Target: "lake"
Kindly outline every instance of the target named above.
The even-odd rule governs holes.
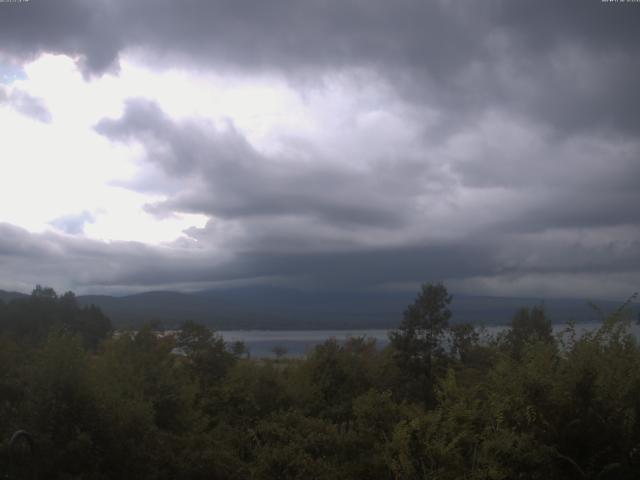
[[[252,357],[274,357],[273,347],[284,347],[287,352],[286,356],[295,357],[301,357],[318,345],[330,338],[334,338],[340,342],[343,342],[350,337],[360,337],[364,336],[375,339],[379,348],[384,348],[388,343],[388,334],[390,330],[382,329],[356,329],[352,330],[285,330],[281,331],[263,330],[236,330],[218,331],[227,342],[242,341],[246,344]],[[582,323],[576,325],[577,331],[582,332],[593,330],[602,324],[596,323]],[[484,335],[495,335],[507,327],[501,326],[484,327]],[[554,333],[559,333],[567,327],[563,324],[553,325]],[[636,337],[640,339],[640,326],[633,324],[632,330]]]
[[[243,341],[249,349],[251,357],[267,357],[274,356],[272,349],[277,346],[287,349],[287,356],[298,357],[302,356],[319,344],[330,338],[343,342],[350,337],[366,336],[368,338],[375,338],[378,346],[382,348],[387,345],[388,341],[387,335],[390,330],[382,329],[371,329],[367,330],[285,330],[281,331],[259,330],[240,330],[218,331],[227,342]]]

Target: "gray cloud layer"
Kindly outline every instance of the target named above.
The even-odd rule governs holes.
[[[31,96],[25,92],[18,90],[10,90],[0,85],[0,105],[7,104],[18,112],[32,118],[45,123],[50,123],[52,119],[51,114],[44,103],[42,99],[36,98]]]
[[[192,230],[171,249],[93,242],[61,236],[35,236],[6,227],[2,257],[16,272],[27,263],[17,246],[22,242],[51,245],[69,258],[107,258],[115,268],[73,280],[76,285],[155,285],[160,280],[170,284],[264,277],[289,277],[326,285],[374,285],[444,278],[475,288],[490,284],[507,291],[511,283],[525,289],[574,280],[577,292],[627,293],[640,283],[639,143],[640,5],[602,3],[598,0],[450,2],[328,0],[303,2],[278,0],[268,2],[184,0],[99,1],[64,0],[0,5],[0,44],[7,54],[27,59],[45,50],[76,55],[89,77],[117,67],[119,55],[128,54],[157,68],[174,65],[250,75],[263,72],[283,76],[302,92],[320,86],[327,72],[363,69],[390,85],[398,102],[415,107],[417,123],[430,111],[438,112],[436,125],[420,127],[421,138],[392,155],[371,151],[362,169],[341,158],[327,158],[310,147],[291,147],[292,154],[274,155],[259,151],[233,125],[223,129],[201,119],[175,122],[154,103],[132,98],[120,119],[103,119],[95,129],[111,141],[140,143],[145,153],[145,173],[126,187],[164,195],[168,200],[148,205],[148,211],[161,217],[177,212],[203,213],[211,218],[205,228]],[[602,286],[603,274],[612,279],[610,287]]]
[[[324,158],[317,158],[300,166],[295,159],[269,158],[256,151],[242,135],[232,127],[225,132],[206,122],[193,121],[182,124],[172,122],[155,104],[142,100],[135,100],[128,103],[125,116],[118,120],[102,120],[96,130],[113,140],[126,141],[138,140],[142,142],[151,165],[161,171],[154,176],[155,183],[146,187],[141,185],[143,179],[133,185],[161,193],[172,190],[174,194],[168,201],[148,206],[151,212],[176,211],[202,213],[226,219],[268,216],[303,216],[332,225],[353,225],[393,227],[402,223],[407,205],[407,195],[419,191],[422,171],[388,170],[385,175],[381,175],[384,165],[368,173],[358,172],[346,162],[341,165],[328,165]],[[158,178],[164,173],[164,181]],[[404,191],[397,191],[400,185]]]
[[[78,0],[63,0],[55,2],[34,1],[26,5],[2,5],[0,12],[0,45],[14,55],[29,56],[46,50],[77,55],[89,73],[98,73],[117,66],[119,53],[133,49],[147,49],[145,58],[157,61],[234,69],[247,72],[272,71],[315,78],[322,71],[346,67],[368,67],[391,79],[405,95],[433,103],[446,103],[448,108],[466,114],[471,108],[482,109],[497,102],[566,130],[606,127],[615,130],[637,131],[640,121],[636,111],[640,45],[637,32],[640,10],[633,3],[612,5],[595,0],[583,0],[520,2],[492,0],[483,3],[403,0],[393,2],[374,0],[364,3],[354,0],[307,1],[279,0],[260,2],[244,0],[184,0],[180,2],[150,0],[85,2]]]
[[[257,152],[241,134],[232,128],[222,132],[206,121],[173,122],[155,104],[142,100],[130,100],[122,118],[103,120],[96,129],[111,140],[142,143],[154,183],[150,187],[169,194],[168,200],[149,206],[149,210],[162,216],[174,212],[202,213],[212,217],[206,228],[187,231],[196,244],[220,247],[237,255],[224,269],[244,277],[272,276],[302,278],[316,284],[337,286],[382,284],[444,278],[464,284],[466,278],[502,278],[504,282],[534,274],[547,284],[560,275],[572,275],[586,285],[590,275],[622,275],[629,289],[640,270],[639,217],[635,206],[640,196],[628,176],[638,170],[637,144],[578,137],[563,139],[535,130],[505,143],[499,135],[470,142],[470,151],[460,150],[452,177],[437,177],[438,167],[427,159],[438,155],[426,142],[422,147],[425,162],[399,159],[371,162],[366,173],[354,174],[345,167],[320,168],[323,159],[301,164],[286,158],[270,158]],[[481,193],[497,190],[506,192],[505,202],[491,202],[491,212],[482,204]],[[455,207],[456,191],[480,192],[479,200]],[[434,217],[431,210],[450,195],[454,204],[443,217]],[[428,179],[434,177],[450,191],[430,191]],[[443,237],[440,233],[459,230],[463,232]],[[453,132],[448,142],[454,142],[459,132]],[[597,291],[594,283],[582,291]],[[470,138],[479,133],[471,129]]]

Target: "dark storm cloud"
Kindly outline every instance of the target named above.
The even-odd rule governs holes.
[[[447,2],[326,0],[302,2],[287,0],[260,2],[244,0],[125,1],[121,0],[90,2],[65,0],[57,2],[32,1],[27,4],[4,4],[0,6],[0,44],[11,53],[25,56],[47,51],[77,55],[88,72],[99,73],[117,64],[119,55],[128,49],[146,50],[142,58],[163,65],[180,63],[188,67],[228,68],[247,73],[269,71],[321,81],[323,72],[352,67],[372,69],[391,81],[405,98],[445,107],[457,123],[473,112],[500,105],[570,132],[598,128],[637,132],[640,122],[635,107],[639,101],[637,83],[640,76],[639,8],[631,3],[612,5],[595,0],[517,2],[496,0],[479,3],[468,1]]]
[[[234,272],[243,272],[248,276],[280,276],[286,278],[304,279],[311,284],[326,287],[369,287],[392,282],[408,282],[435,281],[445,278],[459,278],[488,272],[495,274],[495,253],[492,247],[457,243],[450,243],[430,246],[411,246],[391,248],[361,249],[354,251],[346,251],[291,253],[279,253],[255,251],[238,256],[232,266]]]
[[[578,192],[556,191],[545,197],[541,192],[540,200],[522,210],[520,218],[516,220],[511,220],[500,226],[503,231],[516,231],[525,232],[538,231],[550,228],[565,228],[584,229],[600,227],[613,227],[621,225],[640,225],[640,213],[636,207],[640,198],[640,192],[617,192],[613,191],[602,193],[596,196],[593,192]]]
[[[135,242],[105,242],[50,232],[37,234],[6,223],[0,223],[0,267],[3,273],[2,278],[4,288],[18,288],[27,289],[38,283],[52,285],[59,289],[70,288],[82,290],[94,287],[119,287],[123,290],[129,290],[136,287],[149,288],[174,285],[184,282],[197,281],[210,276],[218,259],[208,253],[150,246]]]
[[[307,278],[316,283],[339,285],[353,282],[365,286],[395,279],[422,279],[427,268],[431,277],[438,278],[452,270],[447,261],[456,256],[463,258],[469,264],[459,269],[454,268],[452,274],[457,276],[469,271],[485,271],[489,264],[485,256],[478,254],[482,248],[460,245],[442,245],[431,248],[417,247],[406,249],[383,249],[353,253],[281,254],[275,255],[270,252],[243,253],[229,258],[220,258],[210,251],[153,247],[133,242],[104,242],[52,233],[35,234],[9,224],[0,224],[0,263],[5,279],[12,279],[16,285],[31,285],[42,282],[66,288],[114,287],[112,286],[158,288],[179,284],[212,282],[263,276],[291,276]]]
[[[51,233],[35,234],[7,224],[0,224],[0,266],[3,272],[3,282],[0,287],[27,290],[37,283],[51,285],[60,290],[69,288],[81,291],[123,291],[177,288],[200,288],[220,282],[272,277],[288,279],[298,285],[338,288],[363,288],[398,282],[413,282],[445,280],[454,282],[480,276],[517,279],[536,274],[548,282],[560,275],[570,275],[583,281],[581,293],[589,295],[603,291],[602,286],[589,275],[628,275],[636,279],[639,271],[640,242],[615,242],[604,248],[594,248],[553,238],[512,243],[509,239],[496,237],[483,243],[468,240],[436,244],[393,248],[363,249],[351,252],[277,253],[266,251],[241,252],[231,257],[219,257],[213,251],[154,247],[132,242],[105,242]],[[534,258],[542,252],[544,258]]]
[[[288,0],[257,2],[245,0],[221,1],[185,0],[181,2],[141,0],[133,2],[119,0],[88,3],[77,0],[65,0],[57,2],[33,2],[29,5],[3,6],[1,27],[3,44],[11,51],[20,54],[35,54],[39,50],[82,55],[91,69],[98,71],[115,62],[120,51],[131,46],[141,46],[172,55],[195,59],[199,62],[221,64],[245,69],[280,68],[295,70],[301,67],[348,65],[391,60],[397,64],[417,63],[431,58],[443,70],[461,61],[461,55],[443,55],[443,46],[453,53],[474,48],[473,33],[469,31],[468,14],[460,15],[438,2],[426,3],[402,0],[393,4],[378,0],[365,4],[355,1],[321,1],[299,2]],[[476,21],[481,16],[480,12],[473,12]]]
[[[552,231],[523,234],[506,234],[500,231],[485,232],[483,236],[471,236],[445,241],[432,240],[385,247],[368,247],[334,244],[327,250],[320,249],[317,242],[310,242],[302,248],[295,244],[294,234],[276,228],[277,236],[272,236],[260,225],[250,224],[245,236],[236,239],[236,256],[227,266],[228,270],[242,277],[275,276],[302,278],[324,285],[374,286],[382,283],[445,279],[460,279],[477,276],[544,274],[552,276],[558,274],[629,273],[637,277],[640,272],[640,231],[639,227],[623,227],[614,231],[600,230],[578,236],[565,232]],[[218,233],[212,224],[202,229],[193,229],[188,233],[194,238],[206,242]],[[299,227],[296,234],[307,241],[318,232],[311,230],[306,237]]]
[[[90,3],[80,0],[60,0],[56,2],[38,0],[24,3],[3,2],[0,7],[0,52],[25,58],[32,58],[43,52],[60,53],[78,57],[85,67],[87,72],[102,72],[115,64],[119,51],[122,47],[121,40],[122,36],[118,31],[119,19],[114,15],[118,2],[100,1]]]
[[[637,82],[640,77],[640,46],[637,26],[640,19],[640,9],[631,3],[614,5],[599,1],[563,1],[544,0],[533,2],[501,2],[501,8],[495,9],[494,24],[502,35],[507,52],[504,57],[494,56],[494,67],[505,66],[518,85],[508,96],[510,103],[520,106],[525,115],[536,115],[557,129],[573,132],[584,129],[605,128],[615,131],[638,132],[640,121],[633,105],[640,101]]]
[[[637,180],[640,176],[640,142],[633,138],[629,139],[605,133],[595,133],[588,135],[572,135],[567,138],[559,137],[548,129],[542,129],[534,123],[525,122],[521,125],[509,125],[507,120],[496,121],[491,119],[486,122],[490,126],[471,133],[468,143],[451,166],[462,184],[471,189],[482,190],[501,189],[516,192],[523,200],[515,217],[501,215],[499,211],[489,227],[504,231],[538,231],[547,228],[582,228],[623,225],[640,225],[640,211],[635,207],[640,201],[640,192]]]

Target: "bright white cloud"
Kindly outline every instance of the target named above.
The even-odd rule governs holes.
[[[90,82],[85,81],[73,60],[64,56],[45,55],[25,66],[26,78],[14,81],[11,86],[35,97],[46,99],[46,105],[53,119],[50,125],[25,116],[5,105],[0,108],[0,129],[3,133],[3,140],[0,146],[0,158],[4,159],[0,193],[0,220],[35,231],[42,231],[52,228],[51,221],[83,211],[91,212],[96,222],[86,225],[84,232],[90,238],[114,240],[130,240],[157,243],[173,241],[186,228],[203,225],[206,219],[198,215],[178,215],[163,219],[156,218],[143,211],[143,205],[162,199],[124,189],[117,185],[138,173],[140,152],[138,148],[111,144],[94,131],[94,125],[105,116],[118,114],[131,90],[136,91],[135,79],[106,76]]]

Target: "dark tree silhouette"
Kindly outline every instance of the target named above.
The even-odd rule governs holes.
[[[391,345],[394,350],[394,357],[400,369],[406,373],[408,377],[405,386],[409,388],[409,395],[422,398],[425,402],[430,403],[433,399],[433,392],[434,360],[443,354],[442,341],[451,317],[449,306],[452,300],[452,296],[448,294],[446,287],[441,283],[423,285],[414,303],[408,306],[404,313],[404,318],[398,329],[390,333],[389,337]]]

